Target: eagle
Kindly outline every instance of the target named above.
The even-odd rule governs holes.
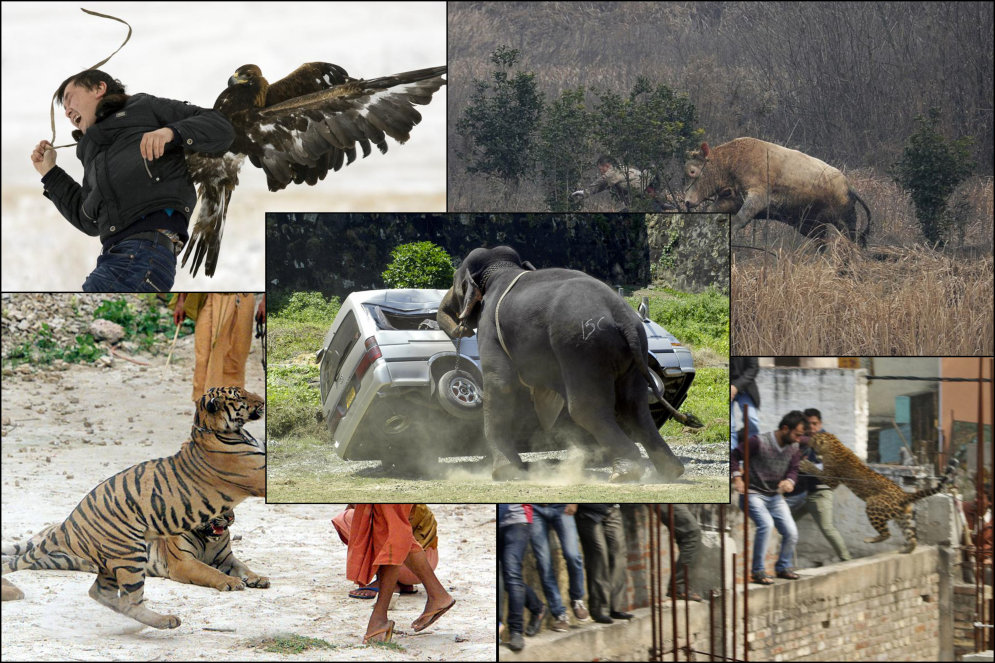
[[[213,276],[217,264],[226,213],[245,158],[265,172],[269,191],[283,190],[289,183],[314,185],[331,170],[336,171],[356,160],[358,147],[366,158],[375,146],[382,154],[387,152],[386,135],[403,144],[422,116],[413,106],[427,104],[445,82],[446,66],[434,67],[368,79],[351,78],[341,66],[316,61],[301,66],[281,80],[269,84],[258,66],[249,63],[238,68],[212,107],[230,120],[236,134],[233,143],[225,153],[209,154],[187,151],[185,156],[190,176],[197,188],[199,211],[180,267],[192,259],[190,270],[194,277],[202,263],[206,275]]]

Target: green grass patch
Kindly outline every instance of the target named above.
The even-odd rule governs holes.
[[[647,296],[649,300],[649,318],[664,327],[684,344],[696,349],[707,348],[720,355],[729,356],[729,297],[713,289],[697,294],[679,292],[668,288],[663,290],[663,294],[641,292],[640,296],[628,298],[632,306],[638,306],[641,296]]]
[[[312,638],[295,634],[285,634],[262,640],[257,646],[267,652],[285,654],[299,654],[305,651],[315,649],[336,649],[337,646],[318,638]]]
[[[315,364],[275,364],[269,363],[267,373],[267,436],[281,437],[292,434],[296,436],[305,435],[317,435],[324,431],[324,427],[318,419],[320,408],[320,390],[315,386],[311,385],[319,379],[319,367]]]
[[[327,299],[317,292],[297,292],[276,297],[278,304],[269,310],[267,321],[268,346],[267,361],[273,364],[286,363],[297,359],[303,355],[313,359],[338,311],[340,306],[339,298],[333,297]]]
[[[719,443],[727,444],[729,437],[728,401],[729,387],[729,374],[727,368],[715,367],[696,368],[696,374],[685,402],[680,408],[682,412],[693,413],[706,425],[701,429],[684,429],[683,425],[672,419],[664,424],[660,431],[667,439],[680,438],[680,442],[687,444],[692,442],[708,444]]]

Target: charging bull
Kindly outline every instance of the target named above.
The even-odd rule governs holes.
[[[711,149],[706,142],[698,150],[690,151],[684,169],[689,184],[685,194],[686,208],[690,211],[709,201],[705,211],[733,213],[736,227],[743,228],[754,218],[765,218],[784,222],[798,230],[801,234],[821,240],[825,238],[826,226],[834,226],[851,240],[865,246],[871,223],[870,210],[838,169],[802,152],[750,137],[741,137]],[[867,213],[867,227],[858,232],[856,205],[858,201]]]

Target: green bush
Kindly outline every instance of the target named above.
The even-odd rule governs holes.
[[[947,141],[938,130],[940,111],[931,107],[927,117],[917,116],[918,130],[908,138],[901,159],[892,165],[891,174],[894,180],[910,194],[924,236],[930,243],[942,243],[949,238],[951,227],[962,222],[948,212],[948,202],[956,187],[972,173],[975,164],[970,159],[970,150],[973,140],[969,137],[963,137],[953,141]]]
[[[450,288],[454,271],[452,259],[445,250],[428,241],[419,242],[399,245],[391,253],[391,262],[381,275],[388,288]]]
[[[491,55],[491,60],[496,68],[491,75],[493,83],[472,79],[474,91],[469,102],[456,123],[456,130],[464,142],[466,150],[458,150],[458,155],[468,163],[467,172],[488,175],[499,178],[511,185],[532,172],[533,153],[536,130],[543,106],[543,94],[537,90],[536,74],[518,71],[512,78],[510,70],[518,64],[520,52],[507,46],[499,46]]]
[[[340,302],[338,298],[333,296],[326,299],[321,293],[312,291],[294,292],[288,296],[276,298],[277,300],[269,311],[269,318],[289,322],[326,323],[330,324],[340,308]]]

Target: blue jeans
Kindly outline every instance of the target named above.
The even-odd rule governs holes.
[[[498,556],[501,561],[501,568],[505,590],[508,597],[508,606],[507,623],[510,633],[524,633],[523,607],[527,607],[533,615],[541,612],[543,605],[534,592],[522,579],[522,564],[526,545],[529,540],[529,526],[526,522],[499,527],[499,547]]]
[[[749,436],[759,435],[759,426],[758,411],[751,397],[746,392],[741,392],[732,401],[730,407],[730,418],[731,448],[736,447],[739,443],[740,438],[737,432],[742,426],[742,408],[743,404],[748,404],[748,424]],[[740,427],[736,426],[739,421]]]
[[[761,573],[765,571],[764,560],[772,526],[781,534],[782,540],[778,559],[775,565],[775,572],[785,571],[791,568],[794,552],[798,537],[797,528],[787,503],[782,495],[767,496],[752,492],[749,496],[749,515],[756,526],[752,560],[752,573]],[[740,507],[743,508],[743,496],[740,495]]]
[[[533,520],[531,532],[531,544],[547,601],[553,615],[557,617],[565,613],[550,552],[548,533],[550,525],[556,532],[567,567],[569,580],[570,601],[584,599],[584,573],[583,560],[580,553],[578,535],[573,516],[562,512],[566,504],[557,504],[541,505],[533,504]]]
[[[155,240],[139,239],[125,239],[107,249],[98,257],[96,268],[88,276],[82,286],[83,292],[166,292],[171,289],[175,277],[176,263],[170,240],[159,232]]]

